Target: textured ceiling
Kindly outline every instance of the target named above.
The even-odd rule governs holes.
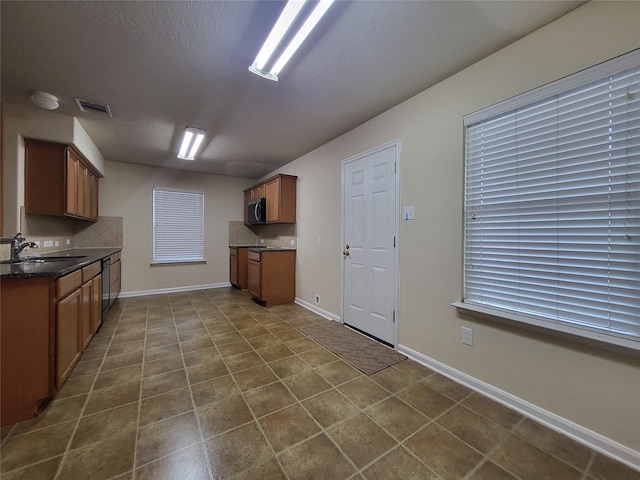
[[[285,3],[277,1],[133,2],[92,1],[66,2],[0,1],[1,29],[1,90],[3,102],[30,106],[29,91],[42,90],[60,97],[60,112],[76,116],[107,160],[162,166],[252,178],[259,177],[333,139],[408,98],[546,24],[584,2],[573,1],[337,1],[283,71],[277,83],[258,77],[247,70]],[[188,125],[207,131],[204,148],[193,163],[175,158],[182,131]],[[78,111],[75,98],[109,104],[114,118]]]

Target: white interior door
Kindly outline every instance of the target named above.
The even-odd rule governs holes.
[[[343,315],[344,323],[395,346],[396,256],[395,248],[396,232],[396,167],[399,148],[398,142],[394,142],[344,161],[342,166],[343,184]]]

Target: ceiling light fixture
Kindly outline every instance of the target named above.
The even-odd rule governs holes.
[[[186,160],[194,160],[197,151],[205,137],[205,133],[203,130],[187,127],[185,131],[180,149],[177,157]]]
[[[305,0],[289,0],[253,63],[249,68],[250,71],[265,78],[278,82],[278,75],[283,68],[323,16],[334,1],[335,0],[320,0],[278,59],[268,71],[264,69],[267,63],[282,40],[291,27],[305,4]]]
[[[52,95],[45,92],[39,91],[31,91],[31,101],[37,106],[42,109],[47,110],[56,110],[59,106],[58,98]]]

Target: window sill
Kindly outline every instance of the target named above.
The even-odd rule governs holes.
[[[180,260],[158,261],[152,261],[150,264],[151,267],[164,266],[187,265],[202,264],[207,263],[205,259],[200,260]]]
[[[547,321],[534,317],[489,307],[466,303],[461,301],[450,304],[460,313],[487,320],[499,322],[505,325],[526,329],[576,342],[586,344],[640,358],[640,339],[636,340],[610,332],[605,332],[586,327],[572,326],[559,322]]]

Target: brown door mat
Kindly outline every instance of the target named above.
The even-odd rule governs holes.
[[[388,347],[348,328],[337,322],[330,322],[326,324],[309,325],[299,328],[303,332],[365,373],[371,374],[408,358],[407,357]]]

